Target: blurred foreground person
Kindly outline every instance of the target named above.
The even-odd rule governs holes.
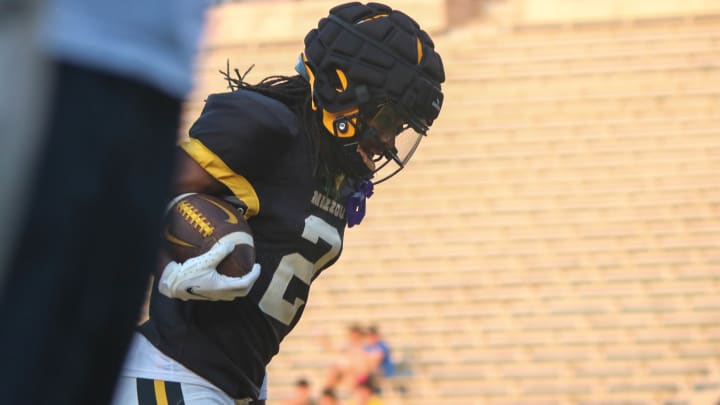
[[[182,144],[175,193],[210,193],[233,203],[252,230],[257,263],[247,275],[232,278],[218,273],[214,268],[235,247],[221,240],[204,254],[182,263],[164,261],[152,292],[148,322],[141,325],[128,355],[114,402],[119,405],[171,402],[192,405],[264,402],[266,395],[266,367],[303,313],[312,281],[339,258],[345,227],[359,224],[365,213],[365,199],[371,195],[376,184],[401,170],[440,112],[443,97],[440,86],[444,79],[443,65],[429,36],[409,16],[380,3],[338,5],[305,37],[305,47],[296,66],[298,76],[270,76],[254,86],[226,74],[233,92],[209,95],[202,113],[190,130],[190,140]],[[201,289],[204,296],[192,295]]]
[[[0,86],[0,162],[0,205],[0,248],[0,293],[4,284],[8,258],[13,246],[14,234],[27,201],[28,173],[36,157],[41,131],[45,123],[48,61],[37,45],[37,30],[43,3],[38,0],[4,0],[0,9]]]
[[[42,3],[38,45],[49,61],[50,84],[46,92],[48,119],[39,141],[36,162],[25,180],[30,184],[6,268],[5,282],[0,293],[0,342],[6,349],[1,359],[0,399],[7,404],[96,404],[108,403],[137,318],[149,277],[156,265],[163,207],[167,199],[172,171],[181,103],[191,87],[193,58],[198,47],[207,2],[195,0],[126,1],[92,0],[48,0]],[[18,75],[30,67],[17,66]]]

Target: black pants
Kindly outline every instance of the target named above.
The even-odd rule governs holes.
[[[0,402],[8,404],[101,404],[109,402],[118,372],[142,303],[149,275],[156,264],[163,208],[168,192],[174,161],[180,101],[152,88],[131,80],[65,64],[58,64],[52,97],[49,125],[37,169],[32,176],[32,190],[11,258],[4,290],[0,294]]]

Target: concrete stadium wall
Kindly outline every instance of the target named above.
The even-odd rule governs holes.
[[[214,8],[209,15],[209,27],[206,37],[206,46],[227,46],[245,42],[262,43],[275,43],[302,40],[309,30],[315,27],[320,18],[325,17],[330,9],[341,2],[334,0],[307,0],[303,1],[282,1],[227,3]],[[396,0],[391,3],[393,8],[412,12],[413,17],[420,22],[424,29],[432,33],[444,30],[447,25],[447,14],[444,0]]]
[[[676,17],[681,15],[715,13],[720,13],[720,0],[594,0],[517,0],[516,5],[516,17],[518,22],[530,24],[538,23],[577,22],[597,20],[647,18],[659,18],[671,16]]]

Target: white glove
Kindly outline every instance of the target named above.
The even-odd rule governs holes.
[[[240,277],[234,277],[226,276],[217,272],[216,268],[220,262],[234,250],[236,244],[225,240],[220,240],[206,252],[199,256],[188,259],[183,263],[171,262],[165,267],[158,284],[158,290],[167,297],[180,299],[185,301],[190,300],[231,301],[239,297],[243,297],[247,295],[260,274],[260,265],[256,262],[250,272]]]

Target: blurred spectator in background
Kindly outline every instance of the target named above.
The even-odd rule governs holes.
[[[371,375],[377,378],[394,376],[395,372],[395,368],[392,360],[390,347],[386,341],[381,338],[378,327],[373,325],[368,328],[365,335],[365,342],[362,348],[366,354],[368,365]]]
[[[315,405],[316,403],[312,397],[311,391],[310,384],[308,380],[304,378],[301,378],[296,381],[294,386],[295,388],[292,396],[283,402],[284,405]]]
[[[377,394],[377,387],[375,381],[371,376],[357,382],[354,388],[352,397],[347,405],[382,405],[383,403]]]
[[[367,356],[363,346],[365,334],[364,329],[359,325],[355,324],[348,327],[347,334],[347,342],[339,349],[338,359],[330,367],[324,388],[337,388],[340,384],[345,384],[349,387],[353,387],[357,382],[366,379],[370,372]]]
[[[322,390],[318,403],[318,405],[339,405],[339,403],[336,392],[331,388],[326,388]]]

